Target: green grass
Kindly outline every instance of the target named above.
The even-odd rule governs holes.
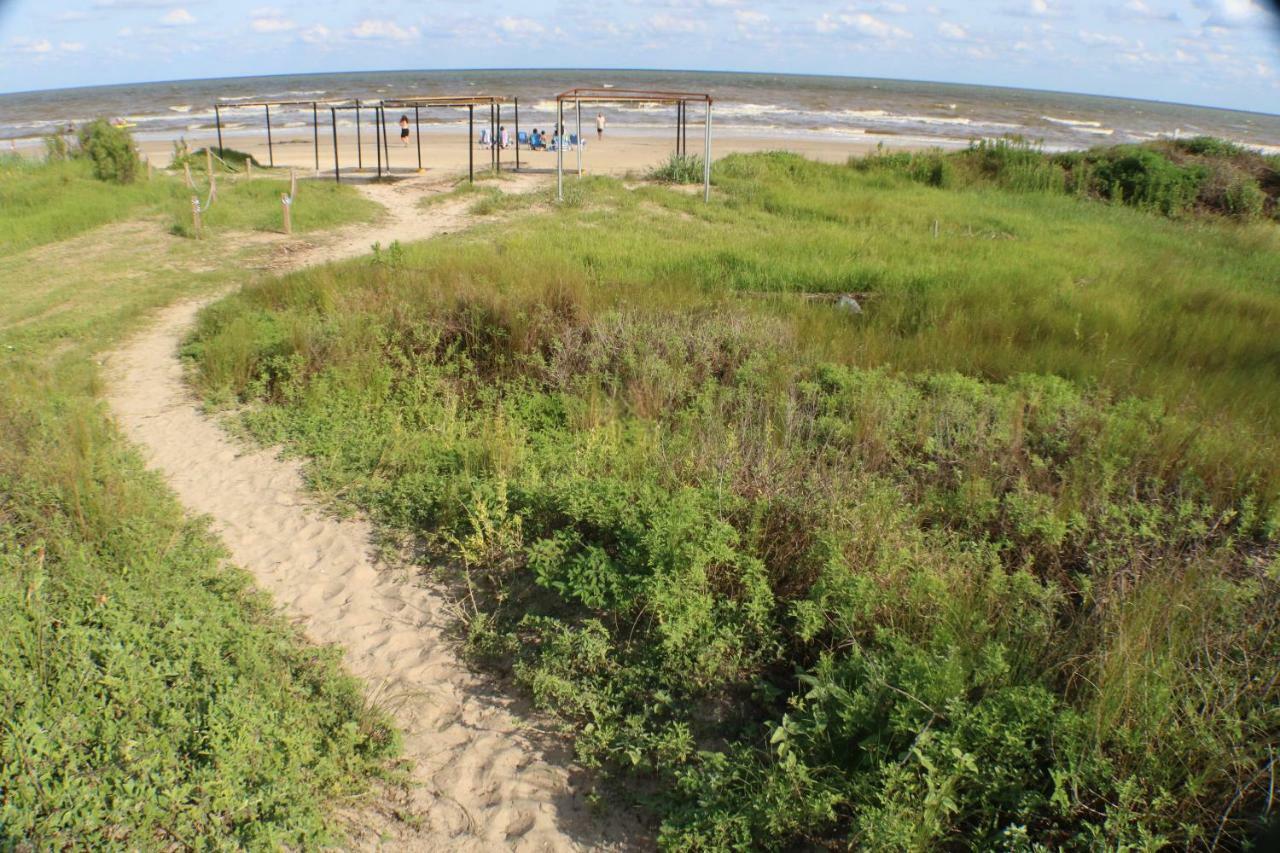
[[[180,240],[165,233],[163,214],[174,182],[159,178],[145,186],[112,186],[88,180],[79,164],[23,165],[4,163],[4,197],[25,202],[0,205],[0,233],[15,237],[0,253],[0,448],[0,755],[0,850],[29,842],[37,848],[311,847],[342,840],[331,810],[334,798],[359,797],[396,749],[397,737],[379,711],[365,706],[361,687],[342,672],[337,651],[310,646],[232,566],[202,521],[191,521],[116,431],[100,399],[99,357],[162,304],[244,281],[244,270],[262,262],[262,248],[245,247],[235,233],[215,232],[205,241]]]
[[[252,179],[220,179],[217,185],[217,196],[204,215],[205,228],[280,232],[283,227],[281,197],[289,192],[289,180],[256,177]],[[298,181],[297,197],[292,207],[292,227],[295,234],[323,230],[354,221],[368,221],[379,215],[380,209],[375,203],[352,191],[351,188],[330,181]],[[191,226],[190,196],[197,195],[204,205],[209,199],[207,180],[196,180],[196,191],[187,190],[185,194],[186,206],[175,213],[179,231],[187,235]]]
[[[628,191],[610,179],[573,181],[576,204],[364,260],[267,281],[208,309],[187,351],[207,397],[252,402],[243,422],[255,434],[305,453],[315,488],[370,511],[382,524],[416,537],[457,588],[471,656],[512,675],[573,734],[580,760],[642,783],[631,794],[659,815],[668,849],[843,847],[878,849],[1111,849],[1238,845],[1267,817],[1270,763],[1280,745],[1280,695],[1273,665],[1280,653],[1280,512],[1276,439],[1280,245],[1274,225],[1179,220],[1045,193],[936,189],[899,176],[769,154],[718,162],[712,205],[662,187]],[[857,316],[802,294],[858,292],[865,309]]]
[[[208,185],[200,170],[195,172],[196,190],[187,188],[180,177],[156,171],[151,179],[122,185],[95,180],[89,162],[77,160],[43,163],[13,156],[0,156],[0,256],[7,256],[32,247],[73,237],[98,226],[139,216],[156,215],[166,217],[178,233],[191,233],[191,197],[198,196],[203,204],[209,199]],[[218,197],[205,216],[206,228],[277,231],[282,229],[280,197],[290,189],[287,179],[229,179],[224,176],[218,184]],[[301,182],[293,212],[293,228],[299,233],[330,228],[348,222],[366,220],[377,214],[377,206],[348,188],[320,181]]]

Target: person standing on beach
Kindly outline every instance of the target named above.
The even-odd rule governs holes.
[[[604,131],[605,130],[606,120],[604,115],[602,112],[597,114],[596,119],[596,125],[598,140],[602,140]]]
[[[406,114],[402,114],[399,120],[400,134],[400,140],[403,147],[407,147],[410,133],[409,128],[409,120]]]

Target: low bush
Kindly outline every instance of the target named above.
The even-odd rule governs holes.
[[[355,263],[255,287],[207,312],[188,351],[207,394],[254,403],[243,420],[253,433],[311,456],[311,481],[418,541],[456,584],[474,658],[511,672],[540,706],[560,716],[584,763],[643,781],[643,800],[661,816],[660,842],[669,849],[1075,849],[1239,845],[1268,813],[1269,763],[1280,744],[1280,690],[1270,664],[1280,653],[1280,519],[1274,454],[1263,438],[1217,431],[1190,406],[1138,398],[1094,372],[1069,381],[1061,355],[1039,348],[1077,281],[1058,267],[1091,229],[1111,249],[1177,237],[1176,264],[1191,263],[1203,231],[1230,242],[1238,226],[1206,230],[1042,194],[987,192],[963,207],[968,221],[1016,233],[1014,239],[933,238],[909,216],[940,193],[883,176],[774,154],[730,158],[716,168],[721,200],[708,208],[667,190],[639,191],[681,217],[632,213],[633,197],[607,183],[584,184],[592,203],[484,235],[405,249],[395,262]],[[896,249],[907,284],[886,284],[856,319],[818,304],[735,298],[735,289],[800,278],[801,260],[826,251],[825,273],[847,288],[843,258],[863,266]],[[1028,221],[1053,220],[1052,249],[1033,264],[1058,283],[1049,313],[1026,295],[1036,275],[1004,272],[1002,258],[1032,251]],[[898,334],[909,352],[940,353],[935,331],[962,314],[984,325],[937,367],[915,370],[882,340]],[[970,291],[957,271],[972,259],[1003,300],[943,301]],[[998,374],[981,366],[990,339],[1007,365],[1033,352],[1042,369]],[[1150,264],[1135,264],[1108,281],[1109,293],[1150,281]],[[1147,291],[1141,326],[1160,330],[1166,306]],[[945,289],[927,283],[932,268],[949,271]],[[1124,241],[1108,228],[1120,221],[1136,232]],[[1106,311],[1113,341],[1122,317]]]
[[[94,175],[101,180],[122,184],[132,183],[137,177],[141,163],[133,143],[132,136],[126,128],[116,126],[106,119],[100,118],[86,124],[80,128],[78,135],[79,150],[83,156],[89,159],[93,166]]]
[[[704,179],[704,163],[703,158],[697,155],[688,155],[672,154],[664,165],[651,170],[645,177],[649,180],[674,184],[685,184],[702,183]]]
[[[1037,145],[1020,138],[977,140],[964,152],[878,153],[850,160],[850,166],[860,170],[898,173],[920,183],[937,187],[992,186],[1020,192],[1070,193],[1177,216],[1194,209],[1246,220],[1274,212],[1280,191],[1280,172],[1269,159],[1235,144],[1207,137],[1193,139],[1117,146],[1047,155]]]

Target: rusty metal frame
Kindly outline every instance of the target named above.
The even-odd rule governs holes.
[[[415,133],[419,172],[423,170],[420,130],[420,113],[423,108],[468,108],[468,176],[474,182],[475,108],[479,106],[489,108],[490,136],[495,140],[490,153],[492,168],[501,172],[501,148],[496,141],[501,120],[502,105],[513,101],[504,96],[486,95],[460,95],[456,96],[417,96],[391,97],[378,100],[345,99],[283,100],[263,100],[225,103],[215,102],[214,107],[219,156],[223,155],[221,111],[230,109],[263,108],[266,123],[269,165],[274,168],[274,145],[271,130],[270,109],[277,106],[311,106],[315,168],[320,169],[318,116],[320,106],[328,107],[331,116],[335,182],[341,181],[338,133],[336,124],[338,113],[344,110],[353,110],[356,116],[356,141],[358,157],[358,169],[363,170],[363,143],[360,130],[360,110],[373,110],[378,177],[382,178],[385,160],[386,173],[390,176],[389,141],[386,126],[386,109],[414,109]],[[518,130],[514,136],[516,148],[516,169],[520,168]],[[516,127],[519,120],[519,102],[517,97],[514,101]]]
[[[270,117],[270,109],[274,106],[310,106],[312,110],[313,145],[315,160],[315,170],[319,172],[319,150],[318,111],[319,105],[332,106],[349,103],[345,100],[323,99],[314,99],[310,100],[266,100],[228,103],[214,102],[215,122],[218,145],[218,154],[221,159],[224,155],[221,115],[222,110],[263,107],[265,116],[268,146],[269,167],[274,168],[274,156]]]
[[[577,174],[581,178],[583,140],[581,118],[581,103],[649,103],[675,105],[677,110],[677,154],[687,153],[687,108],[689,103],[705,104],[704,133],[704,202],[710,202],[711,137],[713,97],[707,93],[676,91],[624,89],[596,87],[576,87],[556,95],[557,113],[557,131],[560,141],[557,147],[557,199],[563,202],[563,159],[565,139],[564,128],[564,109],[566,102],[572,102],[576,112],[577,138]]]
[[[502,105],[513,101],[505,96],[485,95],[447,96],[409,96],[384,98],[378,102],[381,108],[404,109],[412,108],[416,111],[426,108],[468,108],[468,139],[469,151],[468,174],[470,181],[474,182],[474,115],[476,107],[488,107],[491,138],[490,165],[496,172],[501,172],[501,148],[497,140],[501,119]],[[515,136],[517,167],[519,169],[519,135]],[[516,123],[518,127],[519,106],[517,97],[514,101]],[[421,170],[421,155],[419,150],[419,169]]]

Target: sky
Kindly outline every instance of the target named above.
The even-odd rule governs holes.
[[[352,2],[329,0],[65,0],[0,0],[0,91],[208,77],[357,70],[482,68],[675,68],[833,74],[1000,85],[1145,98],[1280,113],[1280,22],[1268,0],[895,0],[843,3],[747,0],[459,0]]]

